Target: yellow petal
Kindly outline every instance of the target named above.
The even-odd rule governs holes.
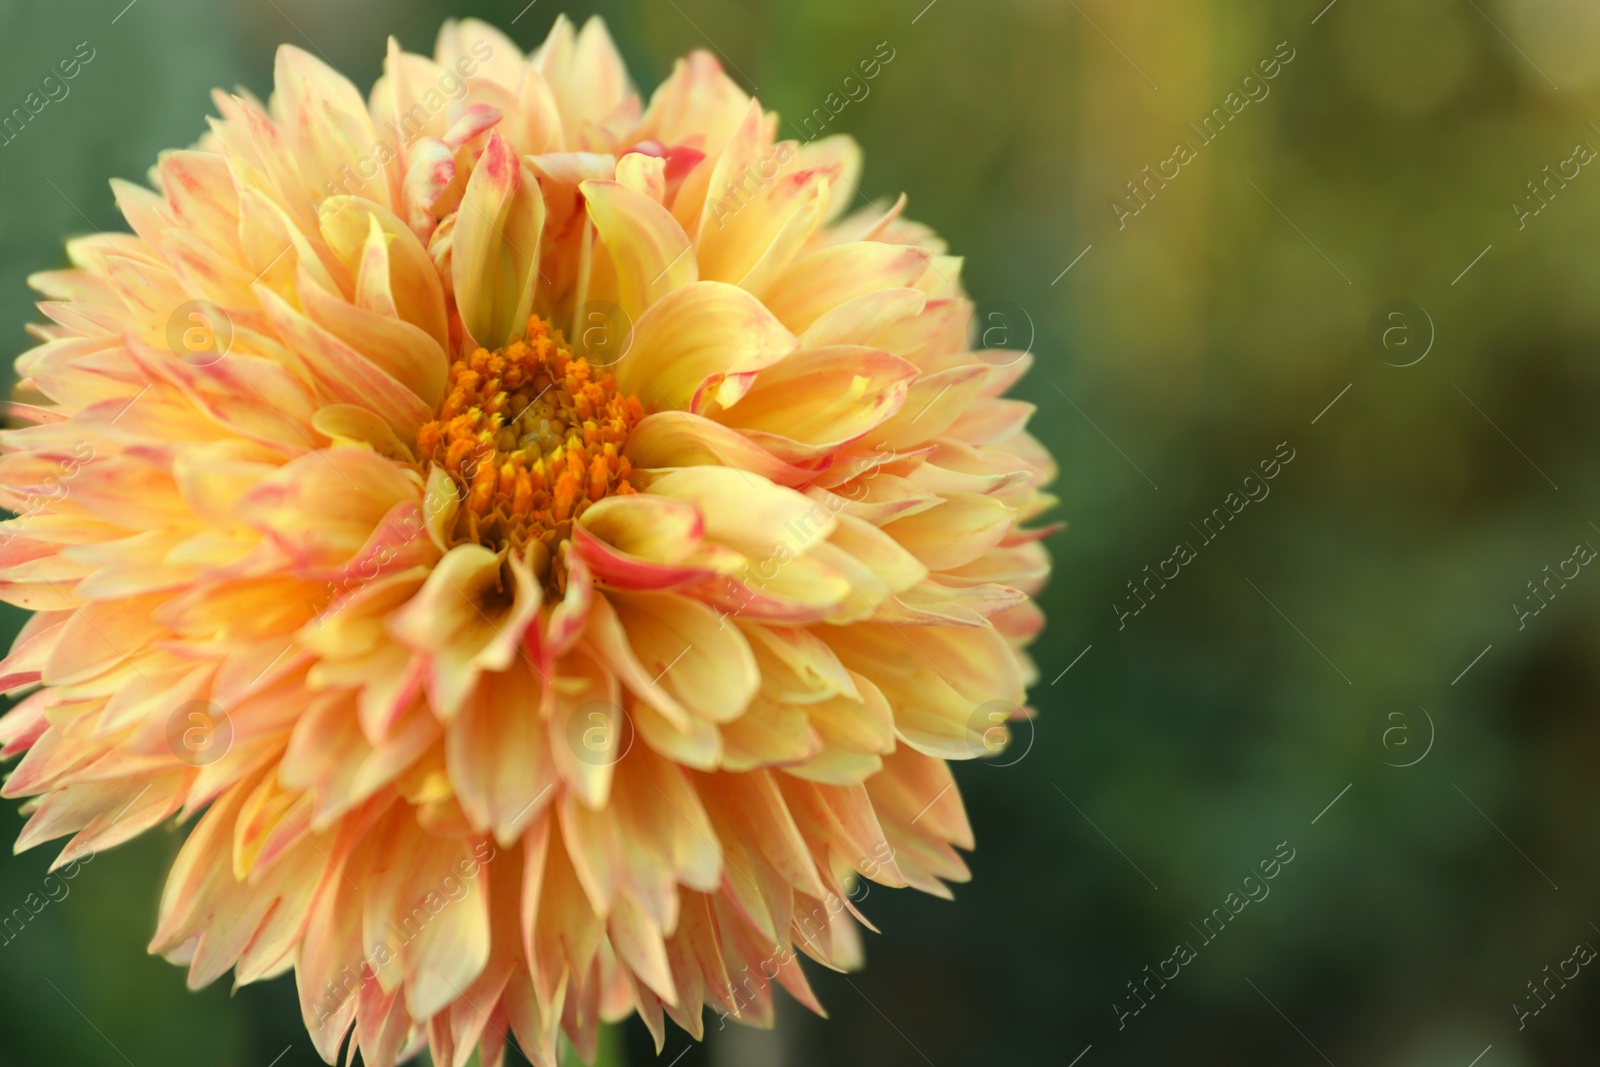
[[[540,681],[525,664],[515,664],[507,671],[489,674],[448,730],[446,742],[447,762],[460,804],[477,827],[492,831],[502,844],[511,844],[552,798],[557,778],[540,704]]]
[[[579,184],[587,203],[589,214],[614,271],[617,302],[629,320],[637,323],[644,312],[666,295],[695,281],[698,276],[696,257],[688,237],[666,209],[650,197],[615,181],[589,179]],[[603,297],[608,294],[598,288],[590,297]]]
[[[402,437],[414,437],[416,429],[431,417],[432,410],[418,395],[377,364],[263,286],[257,285],[256,290],[264,308],[279,332],[294,349],[304,369],[317,383],[327,399],[366,407],[383,417]],[[232,362],[231,356],[216,366]]]
[[[930,569],[935,571],[962,566],[978,558],[1002,540],[1015,520],[1015,511],[993,498],[974,494],[953,494],[936,507],[886,524],[881,528]]]
[[[291,148],[291,154],[305,178],[306,184],[318,197],[328,195],[343,178],[339,168],[371,151],[380,140],[359,91],[347,80],[322,61],[293,46],[283,45],[278,49],[274,70],[275,89],[269,105],[282,127]],[[390,202],[387,182],[371,182],[362,191],[367,198],[387,208]]]
[[[728,722],[742,713],[759,686],[759,673],[747,642],[735,627],[721,624],[714,610],[692,599],[671,593],[645,594],[607,594],[641,663],[684,707],[712,722]]]
[[[413,232],[392,213],[366,201],[342,196],[332,198],[319,207],[319,218],[324,238],[337,256],[348,264],[359,264],[359,256],[372,246],[374,228],[380,234],[386,283],[400,318],[424,331],[443,347],[449,342],[443,287],[426,249]]]
[[[437,713],[446,722],[455,716],[485,671],[505,671],[520,653],[524,632],[539,608],[540,592],[525,564],[514,561],[505,568],[512,580],[503,587],[501,559],[481,545],[469,544],[455,547],[442,558],[414,599],[390,618],[389,629],[394,636],[418,654],[430,658],[429,690]]]
[[[544,200],[532,172],[519,161],[508,143],[494,132],[471,175],[457,217],[452,256],[453,288],[465,327],[476,343],[487,348],[497,348],[522,333],[532,308],[545,214]]]
[[[752,384],[755,373],[781,360],[798,346],[795,338],[761,302],[742,289],[719,282],[699,282],[671,292],[635,322],[631,348],[614,370],[621,390],[639,396],[648,408],[689,409],[713,398],[725,406],[736,402]]]
[[[926,298],[920,291],[909,288],[890,288],[869,293],[844,302],[814,320],[800,337],[802,346],[808,348],[850,344],[859,345],[873,344],[888,327],[898,322],[918,316],[925,308]]]
[[[780,460],[736,430],[687,411],[661,411],[648,416],[635,426],[624,452],[636,468],[643,469],[706,465],[719,465],[739,468],[780,485],[795,486],[811,482],[812,472]]]
[[[650,482],[649,493],[693,503],[702,517],[705,539],[726,544],[751,559],[766,559],[781,542],[796,556],[815,542],[825,539],[835,528],[834,516],[825,508],[797,492],[773,484],[753,474],[728,467],[700,466],[672,471]]]
[[[649,156],[639,152],[630,152],[621,157],[616,166],[615,179],[618,183],[659,203],[665,200],[665,160],[659,157]]]
[[[513,40],[493,26],[479,19],[467,18],[458,20],[447,20],[441,27],[435,44],[435,59],[440,66],[462,70],[461,64],[478,75],[508,88],[515,89],[526,60],[522,51]]]
[[[563,126],[570,138],[579,134],[586,124],[598,124],[625,103],[632,93],[625,67],[602,19],[592,16],[575,36],[569,21],[563,16],[558,18],[547,39],[531,59],[550,86],[560,104]]]
[[[549,749],[556,769],[575,797],[584,807],[594,810],[606,807],[617,764],[637,742],[635,720],[625,711],[618,677],[581,650],[554,664],[551,686],[552,706],[548,719]],[[597,599],[605,611],[604,598]]]
[[[760,767],[795,766],[814,758],[822,750],[822,740],[809,723],[806,707],[757,697],[743,716],[722,728],[724,747],[723,768],[733,772],[746,772]]]
[[[758,433],[757,438],[775,454],[793,461],[836,449],[863,436],[901,410],[917,372],[916,366],[880,350],[853,345],[799,351],[758,374],[752,388],[732,407],[713,416],[724,423]]]
[[[784,324],[794,331],[804,331],[823,315],[847,302],[878,290],[911,286],[925,271],[930,255],[920,248],[868,242],[862,242],[817,250],[800,258],[781,275],[765,295],[766,303]]]
[[[304,567],[339,565],[356,555],[396,504],[419,499],[418,487],[400,466],[368,449],[347,447],[322,450],[304,455],[264,478],[241,499],[235,510],[242,520],[266,534]]]
[[[407,973],[406,1001],[413,1018],[428,1018],[461,996],[487,964],[490,950],[489,884],[476,855],[467,842],[429,837],[425,838],[432,847],[421,856],[412,855],[412,885],[422,889],[408,898],[402,897],[402,914],[411,914],[420,906],[430,917],[404,949]],[[446,896],[454,887],[462,887],[459,896]],[[464,877],[464,870],[477,870],[476,876]]]
[[[596,576],[620,589],[665,589],[700,583],[717,572],[700,559],[691,559],[702,542],[702,519],[694,505],[651,494],[633,494],[606,498],[588,507],[574,529],[573,546]]]

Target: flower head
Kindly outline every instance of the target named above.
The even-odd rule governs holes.
[[[166,884],[151,950],[187,966],[197,988],[232,970],[238,984],[295,971],[306,1027],[330,1064],[348,1036],[375,1066],[431,1043],[436,1064],[499,1063],[509,1035],[540,1065],[553,1064],[559,1034],[592,1054],[598,1023],[638,1011],[661,1043],[665,1016],[700,1037],[703,1009],[769,1024],[774,981],[816,1008],[796,954],[842,969],[860,964],[860,901],[868,882],[947,895],[973,839],[946,762],[991,752],[1022,705],[1047,558],[1025,522],[1046,508],[1052,461],[1023,428],[1030,407],[1001,397],[1028,359],[974,350],[957,260],[898,204],[846,213],[861,161],[849,139],[792,140],[703,53],[688,57],[642,108],[603,24],[560,22],[532,56],[479,22],[446,24],[433,59],[390,49],[371,99],[311,55],[281,48],[269,103],[218,93],[211,128],[195,148],[163,154],[147,188],[114,183],[131,231],[69,241],[72,267],[31,279],[47,298],[0,447],[0,597],[35,611],[0,670],[19,702],[0,722],[5,755],[22,755],[3,793],[29,799],[19,849],[68,834],[64,864],[174,818],[195,819]]]

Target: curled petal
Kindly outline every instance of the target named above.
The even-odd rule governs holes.
[[[505,671],[518,656],[523,635],[539,608],[540,596],[525,561],[503,560],[480,545],[461,545],[446,553],[412,601],[392,616],[388,627],[399,641],[430,662],[429,690],[441,719],[453,718],[485,671]]]
[[[521,332],[531,310],[536,283],[545,212],[544,200],[532,172],[518,160],[510,145],[495,132],[467,183],[455,231],[452,256],[453,288],[461,308],[462,322],[471,337],[480,345],[496,348]]]
[[[735,403],[752,385],[757,372],[780,361],[797,348],[797,340],[759,301],[742,289],[719,282],[701,282],[676,290],[652,307],[635,325],[632,346],[615,369],[620,387],[644,398],[654,408],[687,409],[711,398],[725,406]]]

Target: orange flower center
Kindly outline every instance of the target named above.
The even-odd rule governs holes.
[[[636,492],[627,480],[632,465],[621,453],[632,429],[645,414],[637,398],[620,393],[612,374],[595,372],[584,359],[573,356],[558,332],[536,315],[529,320],[525,337],[492,352],[481,348],[458,357],[449,368],[448,389],[436,417],[418,429],[418,455],[451,475],[463,494],[454,532],[456,543],[476,542],[496,550],[533,551],[536,572],[547,578],[573,523],[591,503],[610,495]]]

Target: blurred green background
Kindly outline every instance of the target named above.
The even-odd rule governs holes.
[[[775,1036],[729,1027],[698,1047],[671,1031],[663,1065],[1307,1064],[1481,1067],[1600,1063],[1600,976],[1583,971],[1519,1028],[1517,1005],[1584,940],[1600,945],[1600,719],[1600,576],[1585,569],[1519,629],[1534,582],[1600,535],[1600,173],[1571,160],[1579,143],[1600,150],[1600,9],[1590,0],[1156,0],[620,0],[565,4],[574,19],[602,12],[646,93],[686,50],[712,47],[765,104],[793,117],[817,107],[884,41],[896,58],[835,123],[867,148],[866,196],[910,193],[911,213],[949,238],[984,318],[1039,358],[1020,393],[1040,406],[1033,427],[1062,461],[1060,519],[1031,749],[957,771],[980,842],[954,904],[875,888],[864,908],[880,927],[861,975],[816,975],[828,1022],[786,1004]],[[385,35],[425,52],[442,17],[475,14],[536,45],[562,3],[329,0],[0,0],[0,113],[85,40],[95,58],[0,156],[0,330],[8,357],[26,348],[27,273],[61,264],[64,235],[121,226],[105,180],[142,177],[160,149],[194,141],[216,84],[269,91],[273,46],[286,41],[322,52],[365,89],[379,72]],[[181,970],[145,955],[163,870],[181,841],[173,828],[96,858],[0,956],[0,1064],[175,1064],[294,1067],[316,1063],[287,982],[187,994]],[[1194,930],[1283,841],[1295,858],[1212,944]],[[1194,529],[1285,442],[1295,459],[1209,544]],[[0,906],[8,910],[42,885],[50,848],[0,861]],[[1199,553],[1136,617],[1128,587],[1182,542]],[[1131,989],[1186,940],[1199,954],[1140,1010]],[[647,1038],[633,1025],[619,1034],[618,1058],[650,1063]],[[1195,152],[1173,178],[1147,181],[1183,141]],[[1192,128],[1216,107],[1228,123],[1208,144]],[[1258,64],[1291,55],[1268,82]]]

